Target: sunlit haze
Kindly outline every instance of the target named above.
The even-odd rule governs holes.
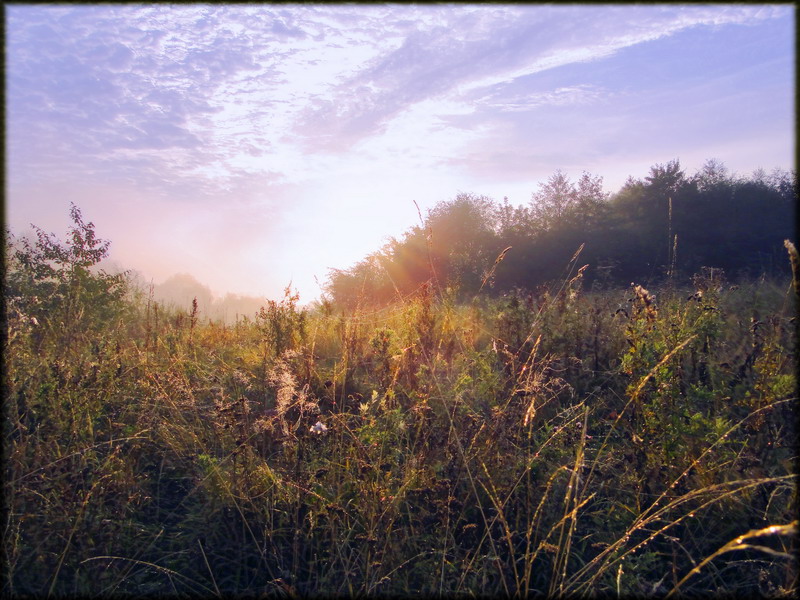
[[[576,180],[584,170],[603,177],[606,191],[617,192],[629,175],[644,178],[652,165],[677,159],[689,174],[714,157],[735,173],[750,175],[755,169],[794,168],[795,9],[793,5],[358,5],[43,5],[6,5],[6,226],[24,234],[32,223],[63,237],[69,226],[69,205],[73,201],[111,244],[111,261],[157,284],[175,274],[188,273],[221,297],[225,292],[276,299],[290,282],[306,303],[318,297],[330,268],[345,269],[419,222],[419,213],[464,191],[523,204],[557,168]]]

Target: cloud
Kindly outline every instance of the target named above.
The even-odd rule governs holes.
[[[384,51],[357,71],[329,89],[325,95],[314,99],[302,113],[294,132],[306,139],[308,148],[323,148],[329,151],[346,150],[365,138],[385,134],[388,123],[417,103],[439,98],[459,101],[478,110],[493,110],[504,90],[518,79],[560,67],[605,59],[626,48],[667,37],[689,28],[742,24],[783,16],[785,12],[763,11],[755,7],[670,7],[616,6],[522,7],[508,6],[485,11],[451,6],[447,13],[403,23],[405,31],[399,44],[387,43]],[[547,103],[586,102],[600,91],[580,87],[573,89],[552,89],[524,98],[513,98],[503,102],[506,111],[527,110]],[[394,40],[399,33],[389,22],[378,34]]]
[[[79,7],[65,10],[48,7],[10,7],[8,25],[9,51],[8,71],[10,155],[15,161],[14,175],[21,178],[31,164],[56,171],[58,177],[80,178],[83,171],[103,172],[109,178],[124,176],[131,166],[153,176],[154,184],[173,178],[188,183],[179,171],[165,172],[164,167],[204,163],[215,157],[212,142],[213,116],[223,109],[213,101],[216,91],[238,77],[260,70],[253,58],[252,37],[231,27],[216,27],[215,11],[198,12],[192,9],[165,11],[159,8],[105,7]],[[200,22],[200,35],[192,28]],[[245,146],[252,153],[253,143]]]
[[[734,145],[736,140],[757,134],[762,113],[782,114],[791,75],[791,50],[780,42],[764,45],[764,39],[791,40],[785,30],[788,20],[780,19],[756,31],[742,12],[728,14],[725,19],[678,18],[640,23],[636,37],[620,35],[631,45],[621,46],[601,60],[571,62],[511,78],[496,77],[489,85],[472,86],[464,93],[449,96],[470,109],[442,119],[451,127],[469,131],[481,126],[487,134],[469,142],[446,162],[481,177],[519,181],[543,178],[558,168],[580,172],[584,167],[602,173],[608,163],[628,161],[636,155],[660,158],[693,147],[702,147],[725,134]],[[726,30],[724,39],[716,35],[722,20],[744,26]],[[756,99],[769,89],[774,89],[767,101]],[[765,38],[765,27],[775,30]],[[633,38],[648,40],[630,44]]]
[[[125,150],[139,163],[148,149],[154,169],[212,160],[230,166],[229,175],[235,175],[247,157],[267,156],[276,142],[310,153],[344,150],[364,140],[385,134],[389,125],[418,104],[433,100],[457,101],[477,113],[526,111],[548,103],[589,102],[601,90],[587,87],[559,88],[508,97],[504,88],[523,77],[557,67],[606,57],[621,49],[704,24],[747,23],[776,16],[775,10],[752,7],[651,7],[453,6],[284,7],[192,5],[180,8],[160,6],[8,7],[8,78],[11,154],[20,162],[58,163],[64,177],[86,165],[112,174],[116,164],[108,159],[109,149],[124,168]],[[432,116],[432,124],[448,123],[448,115]],[[183,161],[165,158],[183,153]],[[266,161],[265,171],[275,171]]]
[[[305,32],[301,28],[287,26],[283,20],[279,19],[275,19],[272,24],[270,31],[280,38],[298,38],[302,39],[307,37]]]
[[[493,54],[491,37],[480,37],[476,39],[461,39],[457,22],[450,27],[440,24],[436,18],[415,20],[404,20],[394,24],[374,24],[376,38],[386,40],[377,55],[364,63],[360,68],[329,88],[324,96],[315,98],[301,114],[294,131],[308,140],[308,146],[317,144],[329,150],[345,148],[364,138],[382,133],[388,122],[417,103],[444,95],[465,79],[473,77],[475,69],[489,68],[491,63],[486,57]],[[497,33],[499,38],[503,38],[503,31]]]

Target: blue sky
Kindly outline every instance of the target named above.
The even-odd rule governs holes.
[[[67,231],[69,202],[75,202],[112,246],[112,260],[158,283],[175,273],[189,273],[220,295],[226,292],[275,298],[290,281],[306,302],[316,298],[330,268],[346,268],[419,221],[414,200],[425,210],[464,191],[522,204],[559,168],[576,180],[584,170],[603,176],[607,191],[616,192],[628,176],[644,177],[652,165],[678,158],[690,174],[714,157],[738,173],[794,167],[795,22],[793,5],[494,5],[267,5],[6,5],[6,222],[13,232],[25,232],[30,222],[61,235]]]

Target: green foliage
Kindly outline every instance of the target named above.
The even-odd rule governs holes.
[[[68,242],[63,243],[34,225],[36,241],[24,237],[16,241],[9,232],[6,241],[7,270],[5,280],[5,295],[10,316],[39,328],[56,328],[60,345],[69,350],[73,338],[93,336],[111,320],[119,317],[126,308],[122,301],[127,291],[126,273],[110,274],[95,267],[107,256],[110,243],[96,237],[93,222],[85,223],[77,206],[71,205],[70,216],[74,224],[70,230]]]

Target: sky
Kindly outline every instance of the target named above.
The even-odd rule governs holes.
[[[69,206],[74,202],[102,239],[111,240],[110,264],[137,271],[145,281],[159,284],[174,274],[189,273],[219,296],[229,293],[277,299],[289,283],[306,303],[318,297],[332,267],[344,270],[415,225],[428,209],[465,191],[526,205],[539,185],[559,169],[576,181],[584,170],[603,177],[606,191],[617,192],[629,175],[645,178],[651,166],[677,159],[690,175],[713,157],[738,174],[795,166],[795,10],[793,4],[678,5],[413,4],[5,5],[6,178],[5,226],[17,235],[29,231],[31,223],[64,238],[70,225]]]

